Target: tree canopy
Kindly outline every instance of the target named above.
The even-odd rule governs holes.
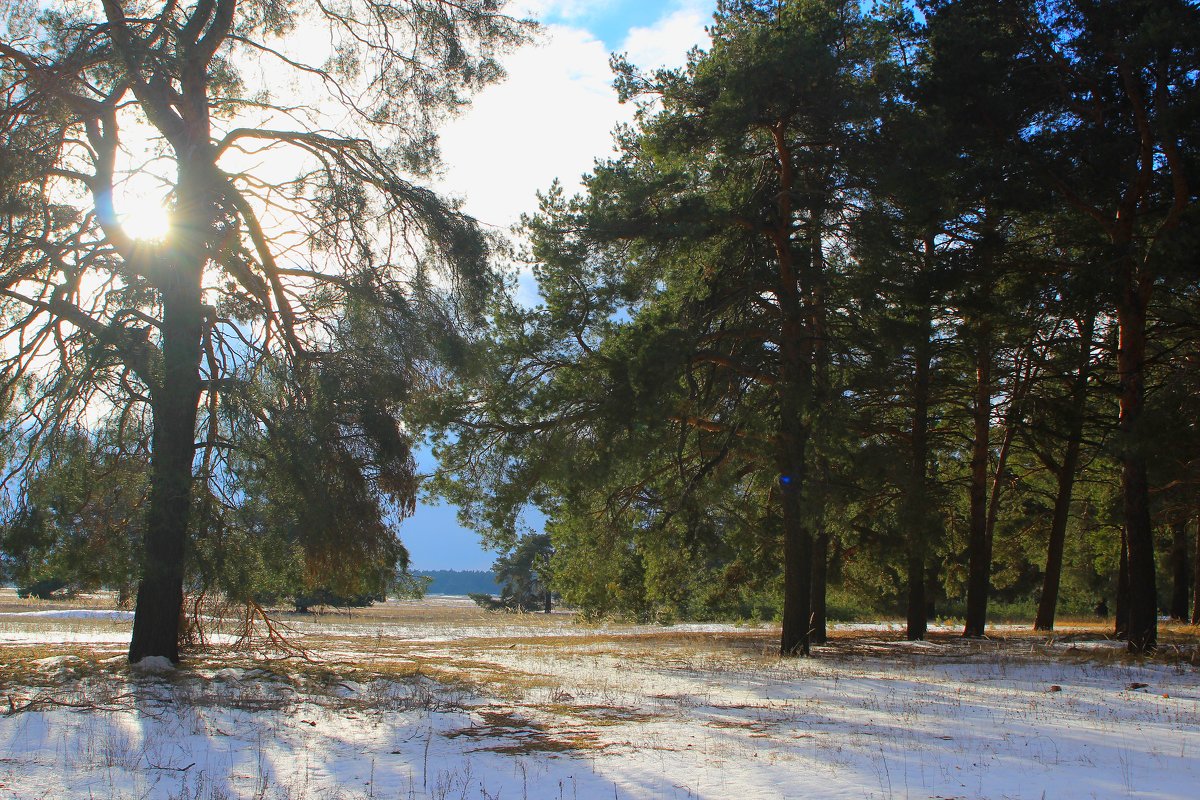
[[[184,580],[240,598],[284,586],[366,594],[406,559],[390,522],[412,510],[419,483],[410,450],[418,426],[433,424],[441,467],[434,485],[504,557],[515,605],[556,594],[590,614],[778,618],[782,655],[808,654],[845,606],[904,615],[913,640],[939,610],[962,618],[964,636],[984,636],[994,603],[1037,610],[1037,628],[1053,629],[1057,611],[1115,607],[1116,631],[1139,653],[1155,647],[1159,606],[1186,617],[1190,523],[1196,521],[1197,197],[1200,10],[1193,1],[941,0],[867,8],[848,0],[726,0],[682,68],[645,71],[615,55],[615,89],[637,112],[573,198],[551,185],[521,231],[541,303],[516,303],[491,261],[496,242],[423,184],[437,169],[436,125],[500,72],[497,57],[526,31],[492,0],[141,3],[106,0],[98,5],[10,4],[1,51],[0,403],[10,513],[4,541],[12,567],[32,576],[90,558],[109,580],[139,584],[131,657],[176,657]],[[157,204],[170,210],[170,230],[135,233]],[[523,530],[530,505],[546,516],[545,532]]]
[[[554,590],[599,612],[779,615],[782,653],[804,653],[823,636],[829,586],[878,608],[907,608],[909,637],[921,638],[933,603],[948,603],[965,616],[965,635],[984,635],[989,600],[1043,597],[1043,626],[1051,626],[1066,559],[1077,610],[1114,591],[1132,650],[1155,646],[1155,526],[1197,510],[1171,511],[1151,498],[1189,475],[1190,456],[1152,475],[1146,459],[1153,433],[1169,423],[1150,399],[1196,347],[1167,335],[1178,297],[1195,298],[1195,85],[1200,15],[1193,3],[930,2],[916,15],[899,3],[864,12],[856,2],[720,2],[707,45],[692,52],[685,68],[644,73],[617,56],[616,86],[638,109],[635,126],[616,132],[617,157],[599,161],[578,198],[552,188],[525,225],[542,305],[500,309],[487,351],[490,379],[462,388],[460,407],[446,413],[444,489],[483,533],[512,546],[523,504],[537,504],[549,516]],[[1081,475],[1089,481],[1085,498],[1073,492]]]
[[[494,284],[487,238],[469,218],[421,184],[437,166],[436,124],[501,73],[496,56],[521,40],[525,25],[503,14],[496,1],[354,0],[315,4],[220,0],[162,3],[106,1],[94,4],[7,3],[0,52],[3,219],[0,294],[4,315],[0,394],[13,400],[5,439],[19,441],[8,478],[27,481],[53,458],[53,444],[71,425],[104,425],[117,457],[149,464],[136,614],[129,658],[178,655],[178,624],[185,569],[196,538],[228,524],[229,509],[245,506],[247,469],[273,480],[266,517],[290,514],[311,569],[394,549],[394,532],[381,520],[386,509],[402,514],[412,508],[416,484],[402,409],[413,397],[437,391]],[[159,205],[169,211],[170,227],[155,237],[136,237],[134,223]]]

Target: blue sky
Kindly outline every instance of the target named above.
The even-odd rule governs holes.
[[[551,2],[537,5],[547,6],[539,13],[534,13],[544,23],[576,26],[586,29],[612,50],[620,49],[631,28],[650,28],[672,12],[690,6],[679,2],[645,2],[641,0],[616,0],[584,2]]]
[[[511,8],[515,13],[540,20],[544,28],[538,41],[510,55],[505,62],[510,79],[483,92],[467,112],[447,125],[441,134],[445,171],[438,190],[463,198],[466,210],[494,229],[505,230],[518,221],[520,214],[536,208],[536,192],[545,189],[557,177],[570,192],[578,189],[580,176],[589,171],[595,159],[611,152],[611,129],[631,118],[631,109],[617,104],[607,60],[612,51],[626,52],[635,65],[649,67],[682,65],[689,48],[704,41],[704,27],[710,19],[716,0],[518,0]],[[413,569],[489,569],[496,555],[481,549],[476,534],[459,526],[453,506],[420,503],[414,516],[401,523],[400,534],[409,550]],[[435,467],[427,451],[417,455],[423,473]]]
[[[494,553],[483,550],[475,533],[460,526],[456,518],[456,507],[445,504],[437,505],[420,501],[413,516],[400,523],[401,538],[409,551],[412,569],[455,569],[481,570],[490,569],[495,557]],[[426,450],[417,454],[420,471],[427,474],[435,465],[430,453]]]

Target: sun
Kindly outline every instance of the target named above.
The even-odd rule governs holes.
[[[126,233],[132,238],[143,241],[164,241],[171,231],[171,216],[169,211],[160,199],[148,194],[128,195],[122,198],[123,202],[118,206],[120,222]]]
[[[161,242],[167,238],[171,229],[171,215],[166,200],[169,196],[170,184],[159,177],[146,171],[132,171],[114,186],[112,198],[118,221],[127,235],[134,239],[147,242]]]

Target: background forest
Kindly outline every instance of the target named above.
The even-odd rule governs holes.
[[[51,578],[138,595],[131,658],[178,655],[180,609],[217,595],[253,607],[314,590],[373,596],[410,581],[396,528],[421,487],[409,449],[421,431],[432,431],[441,468],[427,488],[459,504],[467,522],[582,613],[656,619],[727,617],[780,620],[782,654],[806,653],[838,615],[905,615],[909,639],[923,638],[929,617],[962,617],[966,635],[983,636],[990,611],[1032,616],[1048,631],[1059,614],[1113,613],[1132,650],[1153,649],[1160,610],[1183,619],[1200,584],[1200,243],[1197,239],[1200,10],[1189,0],[960,0],[876,5],[831,0],[720,2],[709,35],[683,69],[646,72],[614,56],[616,89],[639,111],[575,198],[552,185],[516,237],[542,302],[520,305],[493,236],[420,183],[437,172],[435,124],[501,73],[496,58],[530,30],[490,2],[350,2],[307,10],[269,2],[103,3],[96,12],[12,4],[0,46],[3,248],[0,258],[0,386],[5,474],[4,568],[22,585]],[[158,176],[176,220],[162,240],[131,238],[114,209],[113,194],[143,172]],[[262,59],[296,75],[292,89],[256,84]],[[329,32],[333,46],[313,54],[296,32],[309,24]],[[530,506],[546,516],[544,535],[521,529]]]
[[[829,613],[907,614],[909,638],[920,638],[933,615],[963,617],[967,635],[983,635],[989,601],[1051,630],[1056,614],[1113,610],[1135,649],[1152,646],[1159,608],[1183,619],[1189,608],[1190,540],[1197,537],[1197,243],[1196,238],[1197,10],[1191,3],[955,2],[880,5],[868,13],[843,2],[722,3],[707,46],[682,69],[648,74],[615,57],[618,90],[639,109],[636,126],[617,132],[618,156],[598,163],[579,198],[551,188],[524,228],[543,305],[499,307],[486,351],[490,377],[465,390],[442,443],[443,487],[485,536],[513,547],[522,505],[532,502],[548,517],[553,588],[587,613],[659,618],[726,616],[783,620],[782,652],[804,651],[823,637]]]

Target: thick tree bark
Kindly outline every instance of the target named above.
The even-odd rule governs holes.
[[[938,600],[942,595],[938,565],[936,560],[929,560],[926,566],[926,586],[925,590],[926,606],[926,620],[931,622],[937,619],[937,606]]]
[[[237,6],[236,0],[221,0],[192,9],[193,16],[177,32],[172,76],[146,61],[137,38],[131,31],[120,3],[104,0],[110,36],[133,80],[132,89],[152,125],[167,139],[177,159],[178,175],[172,232],[148,278],[161,297],[161,374],[151,394],[153,424],[150,486],[142,568],[129,653],[131,663],[153,655],[179,661],[179,642],[195,451],[195,430],[201,391],[200,366],[204,320],[202,278],[208,260],[218,258],[218,243],[225,237],[216,224],[218,203],[224,197],[224,177],[215,165],[208,93],[211,61],[232,28]]]
[[[778,158],[779,190],[777,204],[778,226],[769,232],[778,270],[777,294],[781,318],[779,377],[777,389],[779,416],[776,450],[784,533],[784,596],[780,651],[783,656],[810,655],[813,536],[801,511],[807,477],[806,460],[810,430],[808,413],[813,397],[813,338],[804,306],[804,292],[793,247],[793,190],[796,178],[784,122],[769,128]]]
[[[133,664],[148,656],[162,656],[178,662],[184,577],[189,531],[196,435],[195,431],[201,392],[200,365],[202,355],[204,318],[202,280],[214,229],[215,212],[220,191],[211,161],[206,162],[209,128],[205,105],[192,123],[186,142],[173,142],[175,149],[192,157],[180,159],[178,193],[172,239],[162,247],[160,267],[154,281],[163,303],[161,330],[162,363],[160,379],[151,394],[153,424],[149,500],[142,567],[128,658]],[[203,87],[192,89],[202,96]]]
[[[991,550],[987,532],[988,510],[988,478],[992,385],[992,355],[990,323],[983,322],[978,336],[976,358],[977,377],[973,410],[974,425],[969,492],[970,506],[970,522],[968,552],[968,573],[966,618],[963,635],[969,637],[983,637],[985,630],[988,595],[990,588]]]
[[[802,500],[807,477],[806,456],[809,434],[804,411],[812,392],[812,367],[804,341],[805,330],[800,311],[801,305],[787,247],[782,244],[779,248],[781,267],[781,304],[784,316],[780,349],[780,379],[777,385],[779,404],[779,433],[776,440],[784,539],[784,599],[780,651],[783,656],[808,655],[810,650],[812,616],[813,538],[802,510]]]
[[[1042,590],[1034,626],[1036,630],[1051,631],[1054,627],[1061,576],[1066,533],[1081,448],[1087,398],[1087,385],[1091,372],[1091,348],[1096,316],[1089,314],[1084,319],[1080,332],[1080,354],[1071,396],[1070,421],[1066,434],[1067,439],[1062,461],[1056,472],[1056,495],[1047,549],[1047,558]]]
[[[782,656],[808,655],[810,651],[812,565],[812,537],[803,520],[800,502],[804,473],[804,432],[793,430],[780,455],[780,489],[784,534],[784,595],[780,651]]]
[[[784,597],[780,652],[785,656],[808,655],[810,651],[811,609],[813,567],[812,562],[813,540],[801,507],[806,477],[806,453],[808,430],[801,416],[802,396],[808,394],[807,387],[811,374],[800,352],[802,330],[798,319],[785,320],[783,341],[781,345],[780,416],[780,431],[777,440],[777,456],[784,539]]]
[[[1156,571],[1146,458],[1140,439],[1144,402],[1144,383],[1146,340],[1146,312],[1149,299],[1149,286],[1139,284],[1132,258],[1126,258],[1122,296],[1118,306],[1119,343],[1118,350],[1118,369],[1120,385],[1120,408],[1119,427],[1122,438],[1122,481],[1124,516],[1128,554],[1129,596],[1128,643],[1130,652],[1139,653],[1154,650],[1157,642],[1157,604]]]
[[[1192,565],[1189,561],[1187,519],[1179,519],[1172,527],[1173,534],[1171,556],[1171,564],[1173,580],[1172,593],[1169,615],[1172,620],[1188,621],[1190,583]]]
[[[906,562],[907,597],[906,614],[906,638],[910,641],[919,641],[924,639],[927,634],[928,616],[928,604],[925,591],[926,572],[924,553],[920,548],[911,546],[911,540]]]
[[[193,286],[182,285],[165,292],[162,324],[163,366],[161,385],[153,398],[152,472],[147,523],[144,538],[143,569],[137,592],[136,610],[128,658],[135,663],[149,656],[164,656],[176,663],[179,659],[179,639],[183,594],[183,581],[192,488],[195,429],[200,391],[199,371],[202,318],[198,270]],[[180,283],[187,283],[186,277],[180,276]]]

